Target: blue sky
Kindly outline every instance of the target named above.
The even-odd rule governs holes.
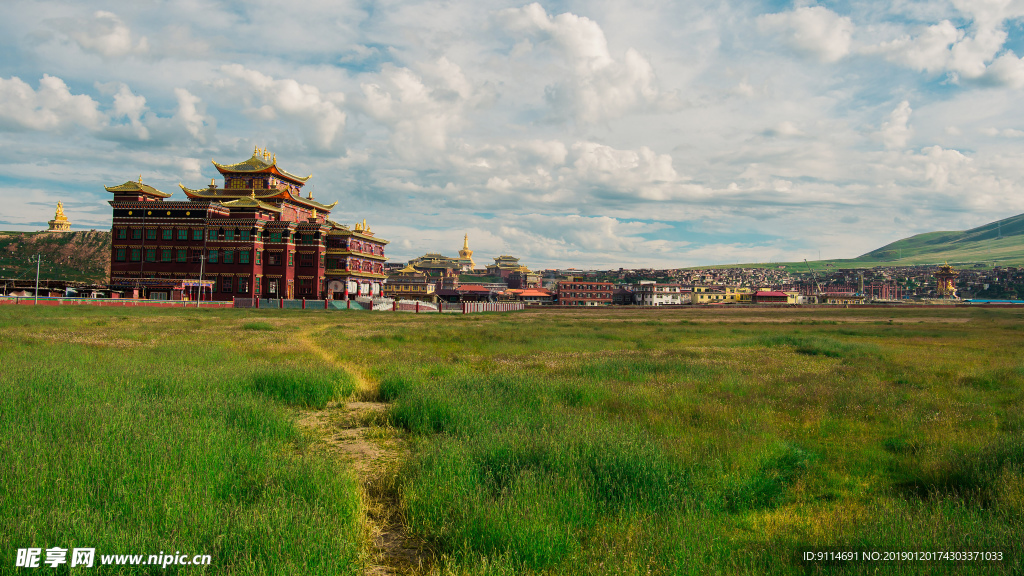
[[[852,257],[913,233],[966,228],[1024,212],[1024,106],[1024,1],[773,2],[378,2],[312,1],[296,5],[263,1],[72,2],[8,0],[0,34],[0,229],[33,230],[44,227],[59,199],[77,229],[107,228],[111,214],[103,187],[138,178],[180,198],[177,183],[199,188],[217,174],[211,163],[247,159],[255,146],[269,149],[288,172],[313,175],[314,195],[325,202],[340,201],[332,217],[349,224],[365,219],[386,239],[393,261],[433,251],[454,255],[467,232],[479,264],[507,252],[532,267],[668,267],[737,262]]]

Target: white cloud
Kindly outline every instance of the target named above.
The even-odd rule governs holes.
[[[949,48],[963,37],[963,33],[946,19],[939,23],[925,28],[915,38],[907,35],[865,50],[870,53],[875,52],[884,54],[887,59],[910,68],[931,73],[943,71],[949,66],[951,56]]]
[[[186,131],[200,143],[205,143],[207,138],[207,131],[214,125],[213,118],[203,113],[201,99],[182,88],[175,88],[174,92],[178,103],[178,107],[174,117],[184,127]]]
[[[385,63],[376,81],[361,84],[364,99],[364,111],[373,118],[387,126],[391,132],[392,149],[405,159],[421,158],[446,149],[449,143],[449,133],[464,126],[465,115],[469,110],[487,103],[491,96],[488,92],[472,84],[459,66],[444,56],[436,60],[420,64],[422,76],[408,68]]]
[[[98,110],[98,103],[87,95],[73,95],[62,79],[45,74],[40,81],[38,90],[33,90],[31,86],[15,76],[9,79],[0,78],[0,125],[8,128],[47,131],[60,131],[76,125],[89,129],[96,129],[105,123],[105,117]]]
[[[535,33],[554,44],[570,66],[572,80],[558,82],[547,88],[547,99],[558,109],[568,111],[581,123],[593,123],[620,117],[631,112],[669,109],[676,106],[676,95],[660,92],[652,64],[634,48],[627,49],[621,61],[611,55],[604,32],[597,23],[587,18],[566,12],[551,18],[540,4],[534,3],[519,9],[506,9],[500,15],[509,31]],[[520,41],[512,52],[519,55],[525,52]]]
[[[95,53],[107,58],[118,58],[133,54],[146,53],[149,49],[149,44],[146,37],[140,37],[136,42],[131,31],[118,16],[110,12],[102,11],[96,11],[91,18],[81,19],[63,19],[59,21],[60,27],[85,51]]]
[[[315,147],[322,149],[331,149],[345,127],[347,115],[343,109],[345,94],[340,92],[323,92],[315,86],[301,83],[293,79],[277,79],[238,64],[230,64],[220,67],[224,77],[215,84],[219,87],[224,88],[240,97],[247,107],[245,112],[254,118],[270,121],[280,116],[298,122],[302,127],[306,140]]]
[[[906,146],[908,140],[913,132],[909,125],[909,121],[912,111],[908,101],[904,100],[891,112],[888,120],[882,123],[879,133],[884,143],[887,148],[902,148]]]
[[[835,62],[850,53],[851,39],[855,28],[851,19],[837,14],[826,8],[819,6],[805,6],[786,12],[762,15],[758,19],[758,26],[763,33],[779,35],[788,46],[798,51],[813,55],[823,62]]]

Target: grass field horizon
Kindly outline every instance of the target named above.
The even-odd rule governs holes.
[[[88,545],[122,554],[170,549],[214,555],[209,574],[357,574],[366,569],[369,547],[362,493],[347,463],[308,449],[312,440],[294,424],[303,409],[327,409],[356,395],[355,371],[372,386],[368,394],[388,404],[382,425],[407,439],[409,450],[387,484],[406,527],[429,544],[430,561],[410,574],[871,574],[1021,573],[1024,514],[1023,310],[1002,309],[534,311],[456,316],[359,313],[332,315],[309,311],[9,307],[0,310],[0,447],[8,472],[0,478],[0,560],[9,572],[16,548]],[[802,563],[801,550],[1003,551],[1002,562]],[[124,568],[122,573],[167,573]]]

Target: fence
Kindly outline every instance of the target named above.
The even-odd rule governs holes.
[[[45,297],[40,296],[38,300],[38,305],[55,306],[78,305],[107,306],[134,307],[149,307],[178,308],[197,307],[196,301],[175,301],[117,298],[79,298]],[[0,297],[0,305],[35,305],[37,300],[33,297]],[[226,301],[203,301],[198,303],[202,308],[225,308],[232,307],[232,302]]]
[[[499,312],[523,310],[526,304],[520,302],[487,302],[454,304],[446,303],[435,304],[411,300],[395,300],[388,298],[364,296],[348,300],[265,299],[234,298],[234,308],[286,309],[331,310],[347,309],[423,313],[458,313]]]
[[[522,302],[465,302],[461,304],[463,313],[490,312],[502,312],[523,310],[526,305]]]

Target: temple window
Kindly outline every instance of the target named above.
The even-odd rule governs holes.
[[[202,251],[200,250],[192,250],[191,255],[191,262],[194,263],[200,263],[201,261],[201,257]]]
[[[169,240],[173,239],[173,230],[171,229],[164,229],[160,232],[162,232],[162,239],[165,240]]]
[[[222,292],[228,293],[232,292],[233,277],[222,277]]]
[[[228,230],[226,231],[225,232],[225,240],[228,241],[234,241],[235,234],[235,230]]]
[[[218,251],[216,250],[210,250],[209,253],[208,261],[209,263],[214,264],[218,263]]]
[[[157,238],[157,230],[155,229],[148,229],[146,232],[146,239],[149,240],[156,240]]]
[[[276,253],[270,253],[267,257],[267,264],[270,266],[275,266],[280,265],[281,261],[280,259],[280,255]]]
[[[187,262],[187,249],[177,249],[177,255],[176,262],[183,263]]]
[[[238,278],[238,293],[248,293],[248,279],[242,278]]]
[[[223,264],[234,264],[234,251],[228,250],[223,251]]]
[[[131,252],[131,261],[136,262],[140,261],[141,259],[141,250],[139,249],[132,249]]]
[[[249,262],[249,251],[240,251],[239,254],[239,263],[242,264],[248,264]]]
[[[117,250],[116,248],[115,259],[117,261],[125,261],[126,255],[126,249],[122,248],[118,248]]]
[[[280,243],[282,240],[282,232],[278,231],[276,231],[271,233],[271,237],[270,242],[275,243]]]
[[[156,260],[156,250],[154,249],[147,249],[146,252],[146,257],[145,257],[147,262],[155,262]]]
[[[187,230],[183,229],[179,229],[177,232],[177,239],[180,240],[187,240]]]
[[[127,229],[125,228],[121,228],[119,229],[118,230],[118,239],[126,239],[127,237]]]
[[[228,189],[245,189],[245,181],[241,179],[232,179],[228,181]]]
[[[172,262],[172,249],[162,249],[161,252],[161,262]]]
[[[215,230],[209,230],[208,237],[209,240],[217,240],[217,231]]]
[[[253,188],[256,189],[263,189],[264,187],[264,181],[262,180],[253,180]]]
[[[288,257],[288,265],[289,267],[294,266],[294,256],[293,254],[289,254]]]
[[[240,233],[240,240],[242,241],[246,241],[246,242],[250,240],[250,230],[242,230]]]
[[[300,266],[307,267],[311,267],[313,264],[313,254],[300,254]]]
[[[132,239],[134,239],[138,240],[142,238],[142,230],[140,229],[133,229],[132,232]]]
[[[262,251],[257,250],[255,253],[255,264],[260,265],[261,263],[261,259]]]
[[[194,241],[198,241],[202,240],[203,236],[203,231],[200,229],[194,229],[192,238]]]

